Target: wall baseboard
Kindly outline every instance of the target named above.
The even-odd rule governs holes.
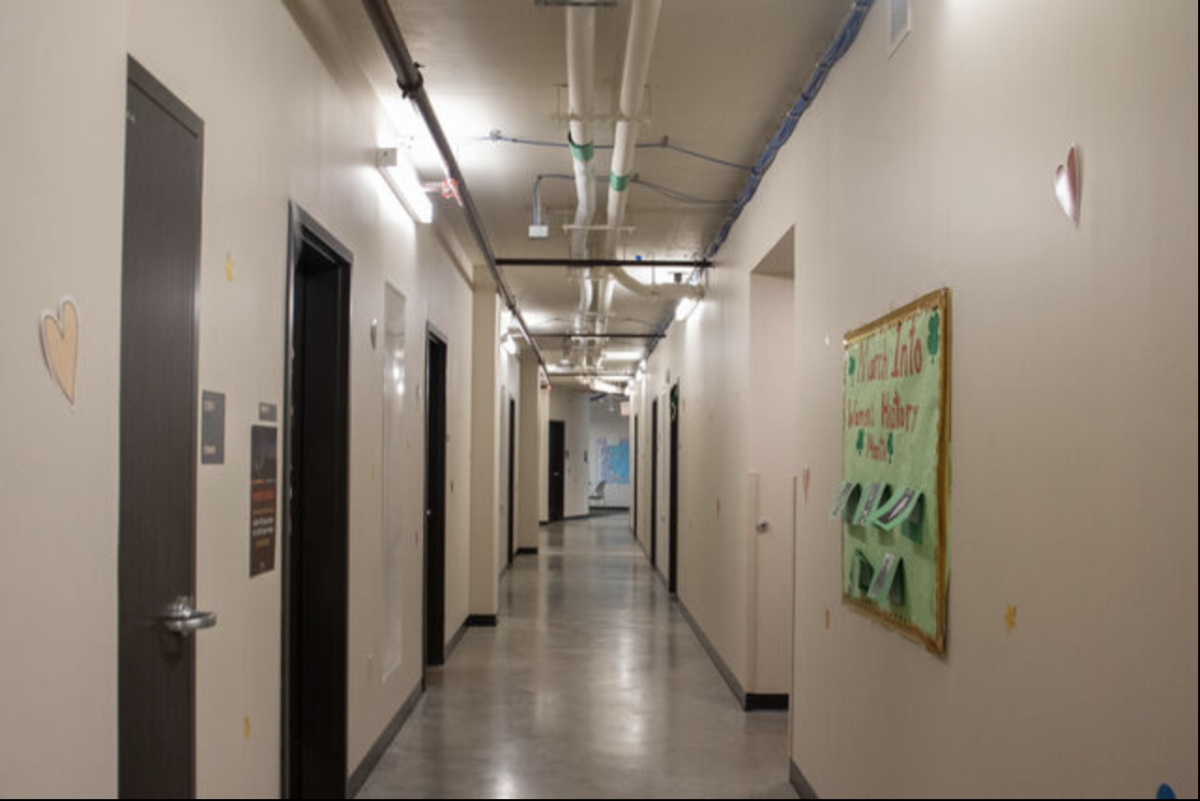
[[[393,718],[381,733],[366,755],[348,779],[347,786],[347,799],[356,797],[417,705],[423,692],[423,683],[419,682]]]
[[[522,547],[517,549],[515,556],[525,556],[530,555],[535,556],[539,554],[539,547]]]
[[[473,614],[468,616],[465,626],[470,627],[496,627],[498,624],[498,614]]]
[[[712,662],[733,693],[739,705],[745,710],[746,694],[740,683],[732,671],[724,661],[681,599],[676,595],[677,605],[683,616]]]
[[[789,761],[790,766],[789,777],[791,785],[801,799],[819,799],[819,797],[800,769],[796,764],[794,760]]]
[[[739,705],[745,712],[766,711],[786,711],[789,707],[789,699],[787,694],[775,694],[747,693],[741,685],[736,676],[725,662],[681,599],[677,595],[675,599],[682,614],[712,662],[729,687]]]
[[[462,641],[466,634],[469,627],[466,618],[455,633],[445,646],[443,654],[443,665],[448,661],[455,650]]]

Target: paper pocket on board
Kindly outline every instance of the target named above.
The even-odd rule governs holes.
[[[851,498],[859,487],[858,483],[854,481],[843,481],[840,487],[833,507],[830,512],[830,519],[836,519],[843,515],[849,506]]]
[[[910,487],[906,487],[893,494],[889,501],[879,506],[871,517],[870,524],[886,531],[891,531],[912,518],[915,523],[919,518],[919,508],[921,504],[922,495],[921,491]]]
[[[886,502],[889,494],[888,486],[882,482],[874,482],[864,488],[860,504],[854,520],[854,525],[861,526],[867,525],[877,507]]]
[[[902,564],[902,558],[892,553],[887,553],[875,573],[874,578],[867,593],[869,599],[878,603],[885,597],[890,595]]]

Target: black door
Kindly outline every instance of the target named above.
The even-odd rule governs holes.
[[[118,789],[121,797],[192,797],[195,790],[195,639],[191,631],[216,620],[194,612],[195,548],[198,292],[201,221],[203,122],[132,59],[128,61],[121,332],[119,496],[119,630]]]
[[[650,543],[651,565],[657,568],[657,504],[659,456],[659,448],[658,433],[659,429],[658,398],[652,401],[651,438],[651,462],[650,479],[651,483],[650,502]]]
[[[508,449],[507,512],[507,563],[511,566],[514,556],[515,546],[514,515],[514,481],[515,459],[516,411],[515,400],[509,399]]]
[[[672,388],[670,394],[669,465],[669,572],[668,589],[671,594],[677,593],[678,577],[678,466],[680,399],[679,386],[677,382]]]
[[[348,573],[348,474],[350,253],[297,206],[291,208],[291,255],[290,418],[287,422],[287,536],[285,544],[286,600],[286,683],[287,687],[286,770],[288,796],[295,798],[343,798],[346,792],[346,737]]]
[[[564,516],[565,484],[565,421],[550,421],[549,426],[549,515],[550,521],[562,520]]]
[[[633,505],[632,528],[635,539],[637,538],[638,524],[638,490],[639,468],[640,466],[638,457],[639,449],[639,421],[636,414],[633,419],[634,427],[632,472],[633,488]]]
[[[424,644],[426,665],[438,666],[444,664],[445,628],[445,543],[446,435],[447,431],[446,399],[447,346],[444,339],[429,330],[427,341],[426,366],[427,370],[426,449],[425,606]]]

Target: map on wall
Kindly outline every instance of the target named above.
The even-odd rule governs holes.
[[[613,444],[606,438],[597,438],[597,450],[602,456],[602,466],[601,479],[612,485],[628,485],[630,481],[629,470],[629,438],[622,438]]]
[[[841,521],[843,546],[842,579],[844,601],[922,642],[936,655],[945,652],[948,583],[949,421],[949,290],[943,289],[925,296],[868,325],[848,333],[845,337],[843,435],[843,480],[830,514]]]

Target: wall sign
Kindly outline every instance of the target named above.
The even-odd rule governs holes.
[[[219,465],[224,464],[225,422],[225,394],[206,390],[202,392],[201,415],[201,464]]]
[[[842,522],[843,554],[843,596],[846,603],[921,641],[933,654],[945,654],[948,584],[949,418],[949,290],[942,288],[866,326],[846,334],[844,366],[843,479],[830,514]]]
[[[251,493],[250,516],[250,577],[274,570],[275,561],[277,488],[277,428],[270,426],[251,426]]]

